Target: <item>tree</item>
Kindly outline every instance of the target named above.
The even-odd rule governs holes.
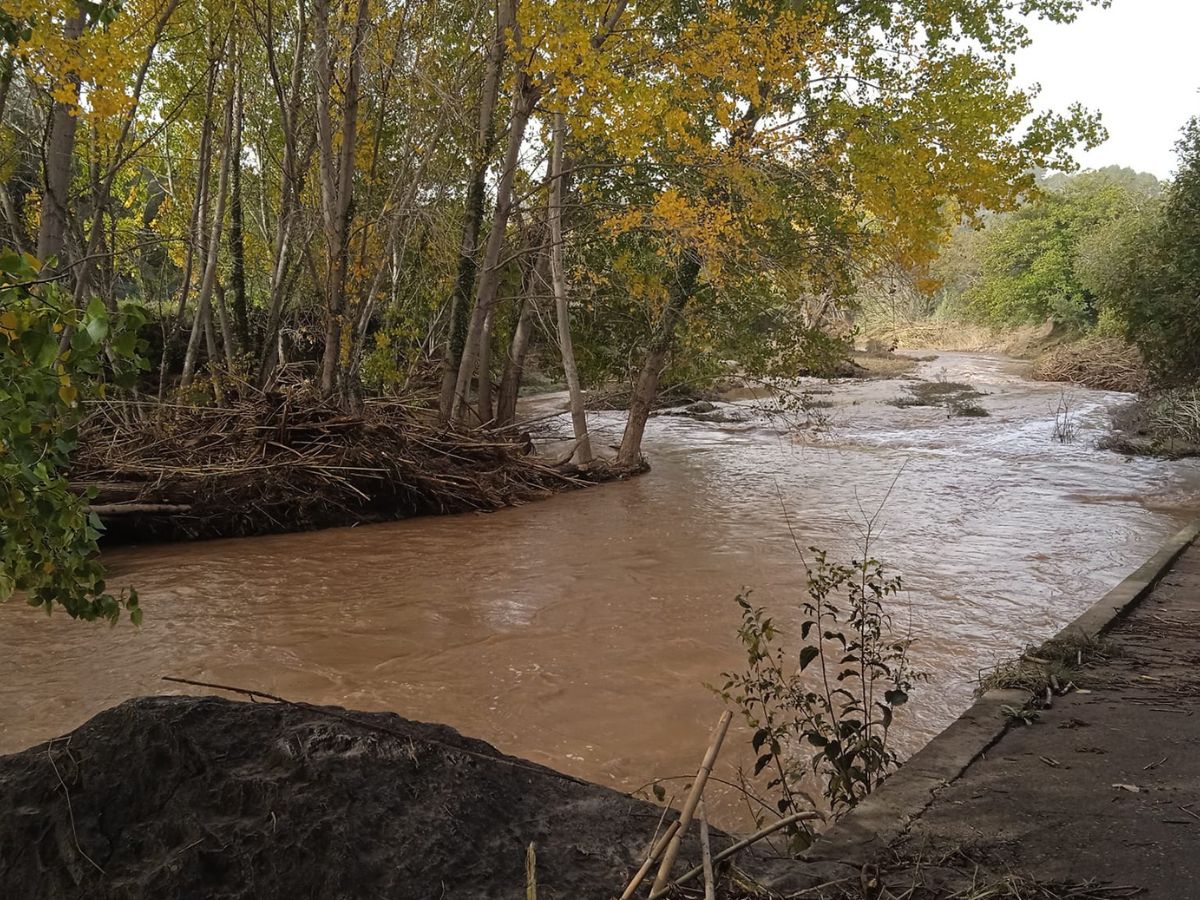
[[[97,298],[79,313],[52,283],[40,282],[40,268],[32,258],[8,251],[0,255],[0,448],[0,601],[7,600],[16,590],[24,593],[30,605],[50,611],[57,605],[74,618],[117,620],[124,608],[136,625],[142,618],[136,592],[129,590],[114,594],[107,591],[103,569],[97,558],[100,521],[88,508],[88,497],[72,493],[64,474],[76,441],[76,427],[81,414],[81,401],[103,393],[106,379],[126,380],[146,364],[138,355],[137,329],[144,318],[136,307],[126,307],[113,317]],[[69,347],[60,350],[60,336],[70,330]]]
[[[1162,387],[1194,386],[1200,378],[1200,118],[1193,118],[1185,127],[1178,145],[1179,167],[1160,204],[1154,204],[1120,230],[1105,236],[1104,253],[1097,253],[1088,271],[1089,279],[1103,294],[1124,328],[1128,339],[1140,348],[1156,381]]]
[[[1084,329],[1096,325],[1101,311],[1101,299],[1084,275],[1085,260],[1095,254],[1098,237],[1134,217],[1152,201],[1158,183],[1124,180],[1107,172],[1086,173],[1061,182],[1061,189],[1041,192],[1026,205],[987,229],[979,259],[979,278],[965,290],[962,302],[982,319],[999,324],[1039,323],[1048,319]]]

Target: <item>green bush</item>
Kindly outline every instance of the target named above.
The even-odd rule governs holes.
[[[143,615],[133,590],[112,594],[106,590],[104,570],[96,556],[101,523],[88,509],[89,497],[72,493],[65,474],[73,449],[83,400],[103,395],[109,382],[125,383],[146,365],[138,355],[137,329],[145,319],[140,309],[130,306],[113,315],[96,299],[80,312],[48,282],[41,282],[36,260],[10,251],[0,255],[0,546],[0,600],[7,600],[16,590],[24,593],[30,605],[51,611],[57,604],[73,617],[89,620],[117,620],[123,607],[136,625]]]

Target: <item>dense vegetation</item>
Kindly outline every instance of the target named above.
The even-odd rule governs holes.
[[[1194,387],[1200,379],[1200,193],[1200,120],[1192,119],[1178,144],[1179,167],[1174,179],[1164,184],[1152,176],[1114,167],[1072,176],[1056,175],[1040,180],[1038,188],[1013,212],[989,216],[979,230],[963,224],[929,268],[904,274],[907,297],[901,316],[981,323],[1000,328],[1051,321],[1069,334],[1121,339],[1138,348],[1158,388]],[[1079,349],[1121,355],[1120,344],[1096,340]],[[883,311],[877,292],[868,302],[869,311],[895,314],[895,306]]]
[[[155,403],[218,405],[300,376],[328,401],[353,409],[368,394],[400,395],[453,429],[509,425],[527,358],[563,375],[571,393],[577,464],[592,461],[581,387],[614,381],[630,385],[629,418],[616,463],[634,466],[660,381],[716,371],[731,361],[757,374],[791,375],[803,362],[831,358],[826,312],[852,293],[856,273],[887,262],[913,270],[929,265],[948,227],[985,209],[1010,210],[1032,189],[1035,169],[1070,166],[1069,147],[1101,138],[1099,122],[1084,110],[1037,114],[1031,94],[1009,86],[1011,54],[1028,41],[1024,22],[1004,0],[667,0],[660,2],[565,0],[296,0],[0,0],[0,237],[33,274],[3,295],[4,315],[44,302],[42,332],[61,335],[57,354],[39,354],[31,365],[57,376],[91,358],[91,380],[111,384],[126,349],[149,360],[126,416],[155,416]],[[34,490],[52,515],[65,458],[41,458],[37,486],[20,487],[6,460],[14,439],[6,419],[3,510],[11,523],[23,490]],[[24,547],[35,535],[5,524],[5,557],[87,557],[87,541]],[[89,324],[84,311],[147,319],[129,346]],[[1092,0],[1024,0],[1021,13],[1066,22]],[[21,392],[28,370],[8,363],[25,338],[5,330],[5,393]],[[67,433],[82,391],[63,393],[47,433]],[[100,580],[89,575],[87,592],[110,613]],[[47,560],[41,579],[75,569]],[[76,533],[92,538],[74,501]],[[81,327],[97,346],[74,346]]]

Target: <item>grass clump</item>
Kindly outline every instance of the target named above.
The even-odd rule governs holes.
[[[1115,645],[1106,639],[1081,632],[1074,632],[1064,636],[1051,639],[1038,646],[1030,645],[1018,658],[1000,663],[985,673],[981,673],[976,693],[980,695],[992,690],[1023,690],[1035,697],[1040,697],[1048,691],[1061,692],[1070,684],[1078,685],[1084,664],[1090,661],[1112,658],[1116,653]]]
[[[980,418],[985,417],[989,417],[990,413],[983,407],[977,404],[969,402],[957,402],[951,404],[949,408],[951,415],[955,417]]]

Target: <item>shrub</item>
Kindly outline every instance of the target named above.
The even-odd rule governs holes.
[[[721,696],[738,707],[754,731],[755,775],[771,770],[768,787],[780,791],[777,806],[782,814],[798,811],[804,798],[799,784],[811,771],[821,782],[824,794],[835,816],[845,812],[870,793],[899,765],[889,738],[895,712],[907,699],[916,675],[909,666],[910,639],[894,637],[884,601],[901,590],[901,577],[887,575],[878,560],[865,558],[846,565],[830,562],[825,552],[812,548],[816,563],[807,569],[807,598],[799,605],[803,614],[799,648],[785,646],[781,630],[763,608],[752,605],[748,592],[736,597],[743,616],[738,634],[747,654],[747,669],[740,673],[725,673]],[[807,760],[800,758],[804,747],[816,749]],[[805,835],[795,835],[803,845]]]

